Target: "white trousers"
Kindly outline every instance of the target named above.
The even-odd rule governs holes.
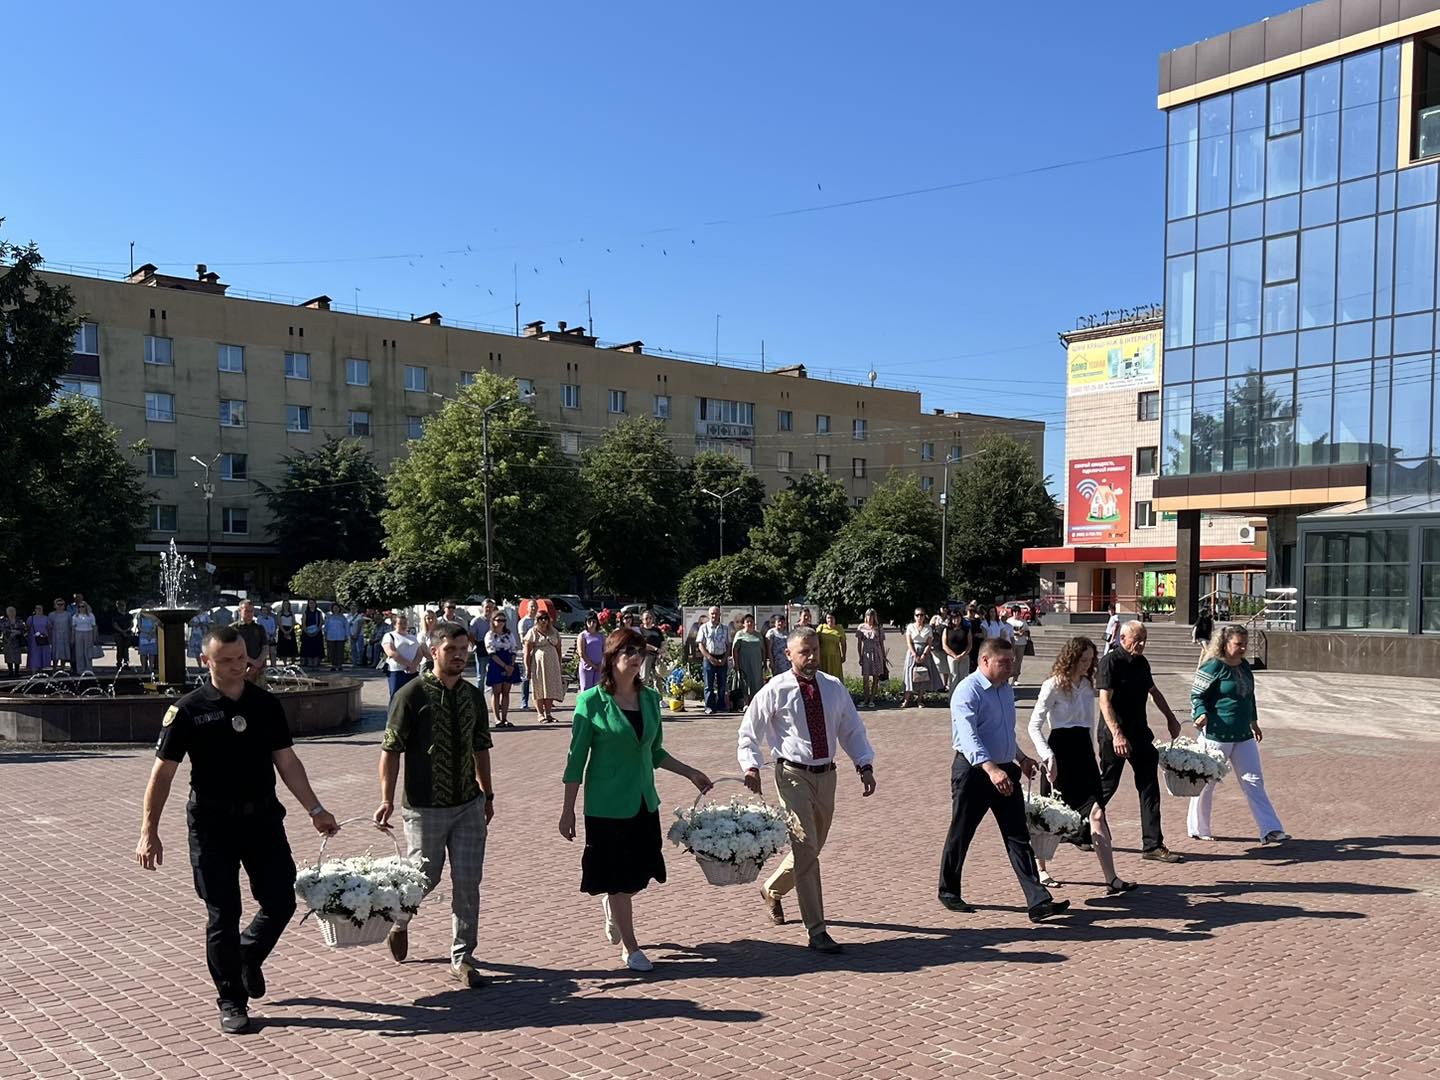
[[[1200,741],[1206,748],[1220,752],[1230,762],[1232,775],[1239,779],[1261,839],[1272,832],[1284,830],[1265,789],[1258,742],[1254,739],[1232,742],[1211,740],[1202,735]],[[1211,836],[1211,816],[1216,784],[1211,782],[1199,796],[1191,797],[1187,819],[1187,832],[1192,836]]]

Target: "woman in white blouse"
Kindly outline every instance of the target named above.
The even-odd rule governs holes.
[[[386,658],[386,667],[390,694],[392,698],[399,689],[418,675],[421,662],[429,657],[428,643],[419,639],[410,632],[408,617],[401,613],[396,616],[394,629],[386,633],[382,639],[382,649]]]
[[[907,708],[913,696],[918,706],[921,700],[915,685],[915,671],[918,667],[928,672],[928,688],[932,693],[946,689],[936,663],[934,652],[938,636],[928,621],[923,608],[916,608],[914,615],[914,622],[906,627],[905,636],[907,649],[904,668],[904,696],[899,708]]]
[[[1107,893],[1113,895],[1131,890],[1137,886],[1117,876],[1113,862],[1112,842],[1104,809],[1100,802],[1101,780],[1093,743],[1096,709],[1096,696],[1093,680],[1097,651],[1093,642],[1084,636],[1071,637],[1062,647],[1049,676],[1042,684],[1027,732],[1056,795],[1084,818],[1088,814],[1092,844],[1107,882]],[[1050,875],[1043,860],[1038,860],[1041,883],[1051,888],[1062,884]],[[1043,730],[1048,723],[1050,731],[1048,740]]]

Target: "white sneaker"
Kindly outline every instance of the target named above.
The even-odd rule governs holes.
[[[653,970],[653,965],[642,951],[638,949],[632,952],[627,952],[622,949],[621,958],[628,969],[639,972],[648,972]]]
[[[602,896],[602,907],[604,914],[604,927],[606,938],[611,945],[620,944],[621,936],[618,926],[612,917],[609,896]]]

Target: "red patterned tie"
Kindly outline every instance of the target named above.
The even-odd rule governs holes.
[[[817,764],[830,756],[824,713],[820,690],[815,680],[797,679],[804,700],[806,720],[812,748],[812,757]]]

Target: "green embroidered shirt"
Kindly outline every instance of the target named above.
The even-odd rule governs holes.
[[[403,806],[414,808],[458,807],[478,797],[481,792],[475,776],[474,754],[492,747],[484,692],[463,678],[450,690],[430,671],[406,684],[392,698],[382,745],[383,750],[403,753]]]
[[[1192,715],[1194,719],[1207,718],[1203,733],[1211,741],[1238,742],[1253,738],[1252,724],[1256,722],[1253,673],[1247,660],[1234,667],[1216,657],[1206,662],[1197,670],[1192,687]]]

